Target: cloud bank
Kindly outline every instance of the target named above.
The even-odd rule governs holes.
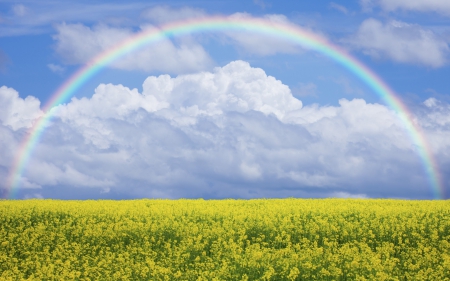
[[[127,198],[150,197],[166,198],[199,197],[207,198],[300,197],[395,197],[430,198],[431,192],[416,149],[395,113],[383,105],[366,103],[363,99],[339,100],[339,106],[303,105],[282,82],[243,61],[236,61],[212,71],[171,77],[167,75],[150,76],[143,82],[143,92],[120,85],[100,84],[91,98],[74,98],[68,103],[54,108],[55,116],[36,149],[21,180],[23,197],[94,198]],[[4,115],[0,116],[0,180],[4,183],[21,138],[33,119],[40,115],[39,101],[31,97],[22,100],[12,88],[2,87],[0,91]],[[450,106],[430,98],[417,112],[417,119],[424,127],[441,166],[449,172]]]
[[[378,59],[388,58],[398,62],[424,65],[432,67],[440,67],[446,64],[448,60],[449,48],[448,44],[430,30],[427,30],[418,25],[410,24],[394,20],[386,23],[371,18],[364,21],[360,26],[356,34],[347,41],[354,47],[361,50],[366,54]]]

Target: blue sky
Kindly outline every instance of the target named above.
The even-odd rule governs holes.
[[[434,197],[415,144],[394,112],[361,81],[328,58],[289,43],[262,36],[230,33],[198,34],[170,39],[132,54],[105,69],[85,84],[72,99],[59,106],[54,121],[47,129],[21,178],[19,198],[33,197],[74,199],[159,197],[166,198],[345,197],[407,198],[428,199]],[[0,2],[0,158],[0,189],[5,195],[9,187],[5,184],[22,138],[42,113],[41,108],[56,89],[78,69],[96,55],[145,28],[153,28],[170,21],[215,15],[260,18],[294,25],[326,38],[369,67],[387,83],[410,109],[416,122],[423,129],[441,175],[444,189],[450,189],[450,104],[449,81],[450,3],[444,0],[276,1],[257,0],[239,1],[49,1],[4,1]]]

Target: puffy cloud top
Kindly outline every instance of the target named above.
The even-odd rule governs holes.
[[[253,68],[245,61],[235,61],[223,67],[216,67],[213,72],[204,72],[193,74],[182,75],[172,78],[168,75],[162,75],[158,77],[150,76],[144,82],[142,95],[135,89],[131,90],[121,85],[100,85],[96,90],[92,98],[73,99],[71,103],[57,109],[59,115],[63,120],[72,119],[77,119],[83,116],[95,117],[104,119],[108,118],[125,119],[132,113],[140,108],[150,112],[154,112],[166,109],[162,114],[182,122],[189,122],[193,116],[205,115],[210,116],[222,114],[228,111],[246,112],[252,110],[261,112],[267,115],[272,114],[281,120],[285,117],[286,113],[302,109],[302,102],[292,96],[290,89],[272,76],[267,76],[263,69]]]
[[[10,126],[13,130],[17,130],[21,128],[29,128],[33,125],[33,121],[43,114],[40,108],[40,101],[33,96],[29,96],[24,99],[20,98],[18,92],[14,89],[3,86],[0,89],[0,120],[4,126]]]
[[[171,108],[182,111],[187,115],[194,116],[201,114],[210,115],[220,114],[226,111],[246,112],[250,110],[260,111],[267,115],[272,113],[282,120],[287,112],[302,108],[302,102],[293,97],[289,88],[271,76],[267,76],[262,69],[250,67],[249,63],[242,61],[235,61],[222,68],[215,68],[214,73],[206,72],[195,74],[179,76],[171,79],[168,75],[147,78],[143,85],[143,96],[153,96],[160,102],[164,104],[170,104]]]

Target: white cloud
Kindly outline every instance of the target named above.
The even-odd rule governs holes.
[[[64,164],[64,166],[60,167],[54,164],[45,162],[41,162],[30,170],[29,177],[34,179],[39,186],[50,185],[52,186],[57,185],[68,185],[80,187],[107,187],[113,184],[112,180],[106,179],[97,179],[91,176],[82,173],[75,168],[69,163]]]
[[[349,79],[342,76],[341,77],[333,78],[332,81],[338,85],[342,87],[344,93],[348,95],[359,96],[361,97],[364,96],[364,91],[359,88],[354,86],[349,80]]]
[[[420,118],[420,124],[423,129],[425,134],[429,137],[431,146],[434,151],[440,151],[442,157],[450,157],[450,145],[448,140],[450,139],[450,104],[440,101],[434,98],[428,98],[424,103],[427,109],[421,114],[422,118]]]
[[[69,191],[76,197],[88,192],[94,197],[114,196],[118,198],[152,196],[173,198],[188,197],[285,197],[289,196],[326,197],[398,197],[425,198],[430,197],[429,186],[414,144],[409,137],[395,112],[383,105],[366,103],[363,99],[341,100],[338,106],[302,106],[301,102],[293,97],[288,87],[258,68],[252,68],[247,62],[237,61],[211,71],[171,77],[167,75],[151,76],[145,80],[142,92],[119,85],[100,85],[91,98],[75,99],[54,109],[56,115],[34,152],[21,181],[41,188],[38,193],[45,197],[66,197]],[[423,127],[441,167],[449,167],[450,135],[450,106],[436,100],[427,100],[415,116]],[[20,132],[4,125],[0,129],[0,182],[4,182],[5,173],[9,168],[12,151],[16,151]],[[16,103],[8,103],[11,113]],[[449,170],[442,173],[448,178]]]
[[[246,30],[243,28],[239,31],[225,31],[220,34],[225,34],[225,38],[222,38],[225,43],[230,43],[236,46],[241,50],[249,54],[264,55],[272,55],[278,53],[297,53],[302,50],[299,46],[291,41],[282,39],[280,37],[256,32],[251,30]],[[144,17],[154,24],[162,24],[173,21],[177,21],[189,19],[200,19],[211,15],[206,13],[202,10],[188,7],[178,8],[173,8],[166,6],[157,6],[143,13]],[[285,15],[279,14],[267,14],[259,18],[269,22],[278,23],[295,26]],[[231,19],[258,19],[250,14],[246,13],[235,13],[228,16]],[[256,1],[255,4],[259,5],[263,8],[270,6],[262,1]],[[324,35],[317,34],[319,37]]]
[[[243,174],[245,178],[252,179],[257,179],[261,177],[261,171],[259,165],[255,164],[250,164],[243,162],[242,162],[240,166],[241,171]]]
[[[313,83],[309,82],[310,83],[299,83],[297,87],[295,87],[292,89],[294,96],[299,97],[313,96],[317,97],[317,85]]]
[[[158,71],[173,73],[179,73],[202,70],[210,68],[213,63],[211,59],[202,46],[196,43],[192,40],[183,40],[176,46],[172,41],[165,39],[136,51],[127,54],[122,58],[112,64],[112,67],[129,70]],[[56,52],[63,58],[66,63],[73,64],[82,64],[92,59],[103,52],[115,46],[127,38],[136,34],[128,29],[111,27],[100,24],[91,28],[81,24],[66,24],[64,23],[56,26],[57,34],[53,36],[56,41]],[[151,26],[146,26],[142,29],[148,31],[155,28]]]
[[[25,193],[24,199],[44,199],[44,198],[41,194],[37,193],[27,193],[26,195]]]
[[[1,86],[0,89],[0,121],[4,126],[8,126],[15,130],[23,128],[30,128],[35,120],[42,115],[42,111],[40,109],[40,101],[33,96],[29,96],[24,99],[20,98],[18,92],[11,88],[5,86]]]
[[[92,28],[81,24],[68,24],[64,23],[56,26],[57,34],[53,36],[56,41],[56,51],[68,63],[77,64],[84,63],[88,61],[105,50],[112,47],[116,44],[132,35],[131,31],[127,29],[117,28],[111,28],[105,25],[98,25]]]
[[[38,189],[42,188],[42,186],[34,182],[32,182],[28,181],[28,179],[24,177],[20,177],[18,180],[19,182],[18,184],[20,185],[22,189]]]
[[[148,4],[144,3],[82,3],[78,1],[26,1],[26,6],[20,4],[12,6],[11,13],[0,20],[4,22],[8,22],[8,24],[0,25],[0,36],[15,36],[19,35],[48,33],[52,31],[54,24],[62,21],[91,23],[98,22],[108,22],[115,23],[120,22],[128,25],[135,24],[139,18],[139,15]]]
[[[450,2],[446,0],[362,0],[361,3],[364,9],[369,9],[375,6],[381,6],[382,9],[386,11],[407,10],[423,12],[435,12],[443,14],[450,15]]]
[[[267,7],[271,7],[271,4],[266,3],[264,0],[253,0],[253,3],[258,6],[262,9],[265,9]]]
[[[167,39],[151,45],[141,50],[131,52],[112,64],[112,67],[129,70],[159,71],[177,74],[208,69],[212,66],[213,62],[201,45],[192,37],[187,36],[177,39],[177,44]],[[56,51],[67,64],[81,64],[87,62],[97,55],[111,48],[124,40],[137,33],[129,29],[112,27],[102,24],[97,25],[92,28],[81,24],[64,24],[56,25],[57,34],[53,37],[56,41]],[[245,32],[225,32],[232,42],[248,52],[262,55],[273,54],[279,52],[297,52],[299,48],[290,42],[281,41],[277,38],[264,35]],[[161,24],[166,22],[207,16],[202,10],[187,7],[178,9],[174,9],[163,6],[158,6],[144,12],[144,17],[155,24]],[[288,23],[287,19],[280,15],[271,15],[264,17],[270,21]],[[151,25],[142,25],[141,30],[147,31],[157,28]],[[236,14],[230,17],[250,17],[250,15]]]
[[[364,199],[368,198],[366,194],[352,194],[345,192],[335,192],[331,194],[330,197],[339,198],[349,198],[360,199]]]
[[[154,23],[161,24],[174,21],[178,21],[196,18],[197,19],[205,17],[207,15],[202,9],[187,7],[178,8],[178,9],[167,6],[156,6],[143,12],[143,17],[149,20]]]
[[[298,53],[302,51],[302,47],[292,41],[281,38],[279,36],[256,32],[253,30],[243,28],[239,30],[231,30],[199,35],[194,36],[188,35],[176,38],[174,43],[170,39],[162,40],[143,49],[132,52],[111,65],[116,68],[130,70],[137,69],[147,71],[154,70],[177,74],[210,69],[213,64],[212,60],[199,42],[201,42],[199,36],[204,39],[209,36],[218,37],[225,44],[231,44],[246,54],[263,56],[281,53]],[[56,52],[64,59],[65,63],[74,64],[83,64],[97,55],[115,46],[127,38],[138,33],[129,29],[113,27],[102,24],[91,27],[80,24],[64,24],[56,25],[57,34],[53,37],[56,41]],[[152,24],[141,25],[141,31],[156,29],[158,25],[164,24],[168,22],[189,19],[197,19],[208,16],[204,11],[188,7],[176,9],[164,6],[157,6],[144,12],[142,16]],[[279,23],[296,27],[285,15],[272,14],[261,17],[268,22]],[[231,19],[257,19],[249,14],[236,13],[227,17]]]
[[[433,67],[439,67],[446,64],[449,51],[448,44],[430,30],[427,30],[418,25],[405,23],[398,21],[391,21],[386,24],[374,19],[366,19],[360,26],[356,34],[346,42],[354,47],[375,58],[388,58],[401,63],[407,63],[420,64]]]
[[[349,13],[348,9],[346,7],[333,2],[332,2],[329,4],[330,8],[334,9],[342,13],[347,14]]]
[[[65,69],[65,68],[59,65],[50,63],[46,66],[53,72],[57,74],[61,74],[64,73]]]
[[[141,94],[135,89],[131,90],[121,85],[100,85],[96,90],[92,98],[73,99],[70,104],[57,108],[57,115],[65,122],[72,122],[78,126],[89,126],[88,130],[84,131],[84,138],[100,148],[108,148],[112,131],[105,127],[104,122],[97,120],[106,119],[126,120],[130,122],[140,122],[139,117],[133,114],[141,109],[147,112],[155,112],[167,119],[180,125],[192,125],[196,123],[199,116],[221,116],[225,111],[247,112],[252,109],[268,115],[272,114],[282,119],[288,111],[302,108],[302,102],[293,98],[288,87],[273,77],[267,76],[263,70],[251,68],[248,63],[241,61],[235,61],[222,68],[217,68],[211,73],[204,72],[196,74],[184,75],[172,78],[168,75],[151,76],[146,79],[143,85],[143,93]]]
[[[15,15],[21,17],[25,16],[28,12],[28,8],[26,7],[22,4],[12,5],[12,10],[14,14]]]
[[[15,157],[15,153],[16,153],[19,146],[17,132],[14,132],[11,127],[7,127],[0,123],[0,196],[2,196],[2,189],[6,189],[9,168],[13,162]],[[28,188],[30,186],[29,182],[22,180],[21,183],[23,184],[24,188]]]
[[[246,112],[250,110],[256,110],[268,115],[273,114],[282,119],[288,111],[302,108],[302,102],[292,97],[290,89],[280,81],[271,76],[267,76],[263,70],[258,68],[251,68],[248,63],[241,61],[237,61],[229,64],[222,68],[215,68],[214,73],[203,73],[181,76],[174,78],[164,75],[157,77],[150,77],[143,83],[144,95],[152,95],[159,101],[170,104],[172,108],[183,111],[187,116],[210,115],[214,115],[221,114],[225,111],[229,111]]]
[[[228,39],[233,44],[239,48],[244,52],[250,54],[266,56],[267,55],[271,55],[279,53],[299,53],[302,49],[299,45],[288,40],[282,39],[279,37],[243,29],[238,31],[224,31],[224,33]],[[293,25],[286,16],[277,14],[263,16],[263,19],[269,22],[279,23],[287,25]],[[236,13],[229,16],[232,19],[250,19],[254,18],[250,14],[244,13]]]

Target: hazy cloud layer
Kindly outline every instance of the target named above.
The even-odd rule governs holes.
[[[162,197],[174,198],[187,197],[222,198],[231,197],[248,198],[252,197],[321,196],[348,197],[395,197],[428,198],[432,195],[415,147],[395,113],[383,105],[366,103],[363,99],[341,100],[338,106],[302,106],[302,102],[293,97],[289,88],[263,71],[242,61],[236,61],[212,71],[171,77],[166,75],[148,77],[143,84],[143,92],[120,85],[99,85],[92,98],[75,99],[54,109],[56,115],[37,148],[22,179],[24,189],[23,196],[36,197],[82,198],[86,196],[97,198]],[[0,112],[18,112],[14,119],[2,116],[0,130],[0,182],[4,182],[19,141],[31,119],[40,113],[33,98],[21,99],[13,89],[2,87],[0,94],[4,108]],[[430,99],[417,109],[416,119],[422,124],[445,175],[449,173],[450,129],[450,106],[435,99]],[[30,110],[22,110],[26,104]]]
[[[15,16],[21,17],[25,16],[28,12],[28,8],[26,7],[22,4],[17,4],[12,6],[12,11]]]
[[[156,24],[163,24],[168,22],[185,20],[192,19],[198,19],[207,16],[206,12],[201,9],[189,7],[173,8],[169,6],[155,6],[143,12],[142,17]]]
[[[186,36],[178,37],[173,40],[166,39],[130,53],[111,65],[116,68],[128,70],[160,71],[167,73],[178,74],[201,70],[209,70],[213,64],[212,60],[201,44],[200,36],[212,37],[216,40],[220,40],[224,44],[229,44],[234,46],[241,52],[252,55],[265,56],[280,53],[299,53],[302,49],[299,45],[291,41],[265,33],[260,33],[243,28],[238,30],[220,30],[212,33],[195,36]],[[130,29],[110,26],[105,24],[99,24],[92,27],[81,24],[69,24],[63,23],[55,26],[57,33],[53,37],[56,42],[56,51],[66,64],[81,64],[85,63],[101,53],[115,46],[124,40],[142,31],[157,30],[160,26],[169,22],[203,18],[210,16],[202,10],[188,7],[180,8],[173,8],[166,6],[157,6],[143,12],[142,17],[146,22],[141,25],[139,30],[134,31]],[[286,16],[273,14],[260,17],[268,22],[279,23],[295,26]],[[256,19],[252,15],[244,13],[236,13],[227,17],[231,19]]]
[[[230,43],[234,45],[249,54],[262,55],[272,55],[278,53],[298,53],[301,48],[296,44],[288,40],[284,40],[279,37],[247,30],[243,28],[240,30],[224,30],[225,38],[224,42]],[[157,6],[144,12],[144,17],[154,24],[158,25],[173,21],[179,21],[191,19],[198,19],[215,16],[211,14],[208,14],[202,10],[189,7],[175,8],[167,6]],[[277,14],[267,14],[259,18],[271,22],[295,26],[285,15]],[[246,13],[236,13],[226,16],[231,19],[254,19],[258,18]]]
[[[347,15],[349,12],[347,8],[346,7],[333,2],[330,2],[329,6],[330,8],[338,11],[342,13]]]
[[[444,65],[448,61],[449,46],[445,41],[431,31],[424,28],[418,25],[405,23],[398,21],[391,21],[383,23],[375,19],[366,19],[360,26],[356,34],[351,38],[345,41],[356,48],[360,49],[366,54],[378,59],[383,58],[391,59],[398,62],[405,63],[419,64],[434,67],[439,67]]]
[[[225,31],[224,33],[232,44],[236,46],[246,53],[250,54],[266,56],[267,55],[273,55],[279,53],[299,53],[302,49],[299,45],[293,42],[276,36],[272,36],[264,33],[258,33],[244,28],[239,31]],[[274,14],[270,14],[262,17],[265,21],[276,23],[280,23],[286,25],[291,25],[295,28],[295,25],[289,21],[287,17],[283,15]],[[246,13],[236,13],[229,16],[232,19],[253,19],[254,17]]]
[[[63,74],[65,70],[65,68],[59,65],[50,63],[51,64],[47,64],[47,67],[53,72],[57,74]]]
[[[176,45],[171,41],[166,39],[150,45],[126,55],[122,58],[112,64],[113,67],[128,70],[159,71],[171,73],[181,73],[206,69],[212,66],[212,61],[202,46],[190,40],[186,40]],[[80,24],[61,24],[57,26],[57,34],[53,37],[56,41],[56,52],[63,58],[66,63],[73,64],[82,64],[92,59],[96,56],[115,46],[124,40],[137,33],[128,29],[111,27],[101,24],[91,28]],[[142,29],[149,32],[156,27],[146,26]]]
[[[450,15],[450,2],[446,0],[361,0],[362,7],[366,9],[370,9],[375,6],[379,6],[386,11],[407,10],[423,12],[435,12]]]
[[[47,33],[51,32],[53,25],[64,21],[71,22],[83,22],[87,23],[102,22],[107,22],[113,24],[124,24],[126,25],[135,24],[139,14],[148,4],[142,3],[96,3],[76,1],[24,1],[24,4],[11,4],[9,13],[0,16],[0,33],[0,37],[5,36],[12,36]],[[18,1],[8,1],[12,3],[16,3]]]

